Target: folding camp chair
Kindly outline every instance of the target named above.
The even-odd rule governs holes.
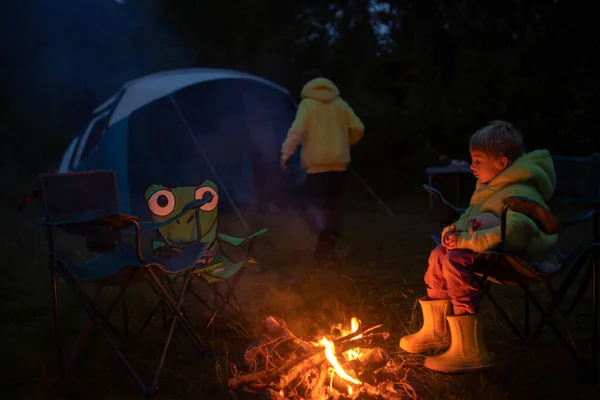
[[[506,198],[502,215],[501,232],[503,240],[506,232],[506,215],[509,210],[527,215],[546,233],[553,234],[560,232],[564,226],[574,225],[590,218],[594,220],[594,234],[591,240],[575,249],[566,255],[556,251],[560,264],[560,270],[553,274],[546,274],[539,271],[520,258],[501,252],[501,245],[495,250],[482,253],[478,256],[479,261],[472,267],[478,272],[483,288],[483,295],[487,297],[519,338],[526,341],[519,354],[511,364],[504,379],[505,383],[510,379],[518,363],[530,345],[536,341],[545,326],[549,326],[584,373],[590,371],[577,349],[564,321],[582,299],[588,286],[592,282],[592,295],[593,319],[591,344],[592,352],[592,371],[597,371],[598,365],[597,333],[598,313],[596,298],[598,283],[596,271],[596,259],[600,253],[600,243],[598,239],[598,205],[600,178],[597,174],[600,153],[588,158],[564,157],[553,157],[557,174],[557,188],[551,203],[558,208],[564,207],[560,217],[550,212],[542,206],[532,200],[520,197]],[[525,299],[525,329],[523,334],[490,293],[491,283],[520,286],[523,290]],[[446,217],[438,222],[442,225],[448,225],[459,216],[461,212],[445,200],[439,191],[425,185],[425,189],[431,194],[435,207],[439,209],[434,215]],[[558,307],[563,302],[568,291],[576,280],[583,273],[583,277],[570,306],[560,315],[569,340],[565,339],[551,318],[554,312],[560,312]],[[532,294],[529,284],[544,282],[552,299],[545,308]],[[542,316],[531,332],[529,310],[532,303]],[[559,277],[564,277],[559,288],[555,290],[552,283]],[[440,240],[436,235],[432,235],[437,244]]]
[[[202,355],[206,353],[200,337],[193,330],[188,319],[181,311],[181,306],[193,277],[194,267],[203,256],[206,244],[197,242],[169,258],[158,258],[143,251],[141,240],[142,233],[155,230],[170,223],[192,209],[196,209],[212,199],[209,193],[205,198],[188,203],[182,211],[169,220],[161,223],[138,221],[135,217],[119,213],[119,198],[114,173],[110,171],[90,171],[74,173],[48,174],[40,176],[41,195],[44,205],[49,251],[49,267],[51,275],[54,322],[58,360],[62,372],[66,373],[81,359],[83,347],[93,323],[145,392],[154,393],[176,322],[182,327]],[[165,306],[170,318],[162,351],[150,384],[145,384],[123,353],[118,342],[124,343],[130,341],[125,293],[132,284],[146,282],[159,299],[159,305]],[[58,304],[57,280],[59,276],[85,311],[83,329],[65,365],[63,357]],[[88,262],[78,263],[55,247],[54,227],[86,239],[87,249],[99,254]],[[106,287],[119,287],[119,293],[106,310],[102,311],[98,300],[100,292]],[[124,320],[124,333],[108,319],[121,302]],[[85,293],[83,286],[91,283],[98,287],[96,295],[92,297]],[[123,232],[135,234],[135,244],[127,243],[121,239]],[[182,283],[178,291],[170,284],[172,276],[180,276]],[[139,337],[146,328],[146,322],[135,337]]]

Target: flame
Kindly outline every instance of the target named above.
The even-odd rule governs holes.
[[[349,360],[354,360],[359,358],[360,356],[359,349],[351,349],[346,352],[346,354]],[[355,317],[354,316],[351,320],[351,331],[346,334],[351,334],[357,331],[360,325],[360,321]],[[355,340],[357,339],[362,338],[362,334],[361,334],[351,340]]]
[[[325,347],[325,353],[326,357],[329,362],[333,367],[338,375],[342,378],[350,382],[354,383],[358,385],[362,384],[362,382],[354,378],[347,373],[339,363],[335,354],[335,348],[334,343],[323,337],[319,343],[320,344]]]
[[[319,344],[325,348],[325,354],[327,359],[333,368],[334,372],[338,374],[343,379],[357,385],[362,385],[361,381],[353,377],[346,372],[340,364],[335,354],[335,346],[333,342],[324,337],[320,340]],[[360,321],[355,316],[351,320],[351,327],[350,331],[346,331],[342,330],[342,335],[345,336],[354,333],[359,329]],[[351,349],[343,353],[347,360],[354,360],[359,358],[361,354],[358,348]],[[352,386],[348,385],[348,392],[351,396],[353,392]],[[353,341],[362,337],[362,334],[352,339]]]

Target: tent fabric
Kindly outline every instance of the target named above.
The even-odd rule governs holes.
[[[127,117],[136,110],[155,100],[168,95],[181,89],[199,83],[223,79],[242,79],[253,80],[273,87],[287,94],[286,90],[264,79],[248,74],[236,71],[215,69],[188,69],[184,70],[176,70],[155,74],[129,82],[124,86],[125,92],[123,97],[114,111],[110,121],[109,126]]]
[[[288,176],[279,169],[280,146],[295,115],[296,105],[288,91],[264,79],[236,71],[205,69],[190,69],[154,74],[125,84],[121,90],[95,110],[90,124],[78,140],[74,140],[63,156],[60,172],[102,169],[115,171],[118,187],[121,197],[121,212],[137,216],[143,219],[151,218],[144,196],[145,191],[152,183],[172,187],[201,184],[206,178],[216,182],[222,195],[220,208],[225,210],[249,205],[262,206],[269,205],[277,209],[286,208],[293,198],[304,178],[299,157],[292,158]]]

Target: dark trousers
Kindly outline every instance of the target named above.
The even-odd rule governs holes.
[[[332,171],[323,173],[307,174],[306,181],[306,211],[308,222],[313,232],[319,235],[335,235],[339,234],[341,219],[341,202],[345,186],[347,173],[344,171]]]

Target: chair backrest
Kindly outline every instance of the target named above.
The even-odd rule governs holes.
[[[93,171],[44,174],[40,175],[41,193],[47,219],[54,222],[75,223],[84,220],[119,213],[119,197],[114,171],[97,170]]]
[[[583,203],[598,203],[600,200],[600,153],[595,153],[588,157],[579,157],[553,156],[557,180],[557,184],[553,200],[562,202]]]
[[[557,180],[557,184],[555,192],[549,202],[549,206],[553,213],[561,219],[565,225],[570,225],[587,219],[593,216],[597,217],[597,211],[600,204],[600,153],[595,153],[588,157],[579,157],[553,156]]]
[[[86,238],[86,247],[95,252],[108,252],[113,251],[117,237],[117,232],[105,222],[100,222],[99,218],[119,214],[119,196],[114,172],[102,170],[45,174],[40,175],[40,190],[47,222],[56,225],[65,231]]]

